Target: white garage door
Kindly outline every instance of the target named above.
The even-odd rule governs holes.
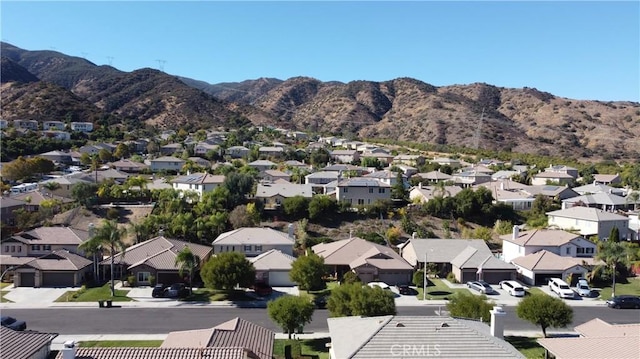
[[[289,277],[289,271],[270,271],[268,275],[268,284],[273,287],[274,286],[294,286],[297,284],[293,282],[292,282]]]

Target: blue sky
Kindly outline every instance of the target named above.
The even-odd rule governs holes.
[[[159,68],[161,59],[166,73],[189,77],[211,83],[234,82],[265,77],[284,79],[297,76],[309,76],[324,81],[347,81],[358,80],[385,81],[400,77],[411,77],[438,86],[483,82],[503,87],[533,87],[564,97],[579,99],[640,101],[640,2],[529,2],[515,1],[437,2],[427,1],[393,2],[369,1],[347,2],[334,1],[236,2],[96,1],[40,2],[3,0],[0,6],[2,40],[27,50],[55,50],[66,54],[84,57],[97,64],[108,64],[110,56],[114,67],[126,72],[145,67]]]

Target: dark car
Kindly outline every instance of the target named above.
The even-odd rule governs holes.
[[[413,295],[417,294],[417,291],[407,285],[397,285],[396,287],[397,289],[399,294],[404,295]]]
[[[636,309],[640,309],[640,297],[631,295],[620,295],[607,300],[607,306],[611,308],[622,309],[630,309],[628,308]]]
[[[25,331],[27,326],[25,321],[20,321],[12,317],[8,316],[2,316],[1,319],[1,325],[8,328],[18,331]]]
[[[327,302],[327,298],[324,296],[319,296],[315,298],[314,298],[313,302],[314,302],[315,307],[319,309],[323,309],[326,308]]]
[[[271,295],[273,291],[272,287],[264,283],[258,282],[260,283],[255,283],[253,287],[255,293],[260,296],[267,296]]]
[[[189,295],[189,291],[185,284],[181,283],[174,283],[169,287],[165,289],[164,293],[164,297],[171,298],[184,298],[188,296]]]
[[[168,286],[164,284],[159,283],[155,285],[152,291],[152,296],[153,298],[157,298],[164,297],[165,293],[165,289],[166,290]]]

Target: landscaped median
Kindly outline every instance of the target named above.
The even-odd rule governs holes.
[[[92,302],[97,303],[103,300],[103,306],[106,301],[116,302],[125,302],[134,301],[133,299],[127,296],[128,290],[115,290],[115,295],[111,297],[110,284],[108,283],[100,287],[94,287],[88,288],[84,286],[76,291],[70,291],[66,292],[55,301],[58,302]]]
[[[8,283],[2,282],[0,285],[0,303],[9,303],[13,302],[3,297],[9,292],[1,290],[8,286],[12,285],[14,283]]]

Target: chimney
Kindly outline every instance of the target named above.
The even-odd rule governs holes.
[[[490,331],[491,335],[497,338],[503,339],[504,333],[504,320],[506,313],[502,307],[498,306],[494,306],[493,310],[490,311],[491,317]]]
[[[294,239],[294,227],[293,223],[290,223],[288,226],[288,235],[290,239]]]
[[[515,240],[519,237],[519,226],[515,225],[513,226],[512,239]]]
[[[419,182],[418,187],[420,189],[422,189],[422,182]]]
[[[500,184],[500,190],[504,190],[504,182],[501,181]]]
[[[412,235],[412,239],[415,239],[417,235],[417,232],[413,232]]]
[[[75,359],[76,357],[76,344],[74,340],[64,341],[62,352],[62,359]]]

